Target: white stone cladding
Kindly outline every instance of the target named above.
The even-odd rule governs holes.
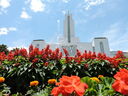
[[[39,40],[33,40],[32,44],[34,48],[35,47],[40,49],[40,50],[46,47],[47,43],[45,43],[45,41],[41,39],[37,39]]]
[[[98,38],[94,38],[93,41],[93,45],[92,45],[94,49],[93,51],[95,51],[97,53],[104,53],[108,56],[110,56],[110,52],[108,40],[106,37],[96,37]]]

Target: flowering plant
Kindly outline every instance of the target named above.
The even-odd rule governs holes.
[[[57,80],[64,75],[69,76],[71,76],[69,80],[67,82],[73,82],[79,80],[78,78],[74,80],[72,79],[77,77],[72,77],[72,75],[79,76],[79,78],[81,78],[85,76],[93,77],[97,77],[101,74],[105,76],[113,77],[113,75],[117,72],[120,67],[120,63],[122,63],[125,68],[127,68],[128,63],[126,62],[124,63],[122,62],[124,58],[123,58],[119,56],[113,57],[109,57],[104,54],[101,53],[97,54],[94,52],[89,51],[89,52],[86,51],[83,53],[78,50],[77,51],[75,56],[73,57],[69,56],[68,52],[65,48],[62,53],[59,48],[58,48],[54,50],[51,50],[49,45],[44,48],[45,49],[40,50],[37,48],[32,47],[34,46],[30,46],[29,51],[29,52],[25,49],[23,48],[19,49],[17,48],[8,52],[8,54],[5,54],[5,52],[0,52],[0,76],[6,78],[5,82],[1,83],[0,84],[4,84],[5,83],[9,87],[12,94],[18,92],[24,95],[29,91],[27,90],[31,90],[32,87],[30,87],[29,84],[31,81],[36,80],[40,82],[40,83],[37,87],[36,85],[37,90],[36,91],[44,90],[47,86],[52,87],[56,86],[53,84],[57,81],[53,80],[48,80],[52,78],[53,78]],[[72,86],[75,84],[69,83],[70,87],[72,88],[73,91],[69,90],[70,92],[68,93],[77,95],[78,91],[76,87],[71,87]],[[100,81],[98,85],[97,84],[98,82],[89,79],[89,81],[94,83],[87,83],[88,85],[91,84],[92,85],[96,83],[96,86],[92,89],[97,89],[97,86],[102,86]],[[61,83],[56,83],[58,87],[57,88],[55,87],[56,91],[57,89],[63,91],[60,86],[65,84]],[[91,90],[91,92],[95,92],[88,88],[86,91],[88,92],[85,93],[89,93],[89,96],[91,95],[87,90]],[[83,83],[79,82],[81,84],[78,86],[78,90],[80,85],[84,85]],[[67,79],[65,79],[60,80],[60,82],[63,81]],[[34,89],[36,87],[34,86],[33,86]],[[62,87],[64,88],[66,88],[67,87]],[[83,90],[82,93],[80,94],[83,94]],[[66,78],[68,77],[63,77]],[[103,78],[98,78],[101,79]],[[60,93],[61,94],[64,92]]]
[[[4,77],[0,77],[0,83],[2,83],[6,80],[5,79]]]
[[[113,89],[116,91],[121,93],[125,95],[128,95],[128,70],[124,69],[120,69],[118,73],[117,71],[117,74],[114,75],[115,80],[116,79],[114,83],[112,85]]]
[[[30,86],[36,86],[40,83],[36,80],[34,81],[32,81],[30,82]]]
[[[55,84],[56,83],[56,79],[49,79],[48,82],[48,84]]]
[[[80,79],[82,80],[80,81],[86,82],[84,83],[88,84],[88,89],[86,91],[85,96],[86,96],[123,96],[119,94],[119,95],[118,94],[118,93],[115,92],[112,88],[112,86],[111,86],[114,80],[113,78],[109,77],[99,77],[99,79],[96,77],[84,77]]]
[[[72,77],[65,76],[61,76],[63,77],[59,80],[61,81],[55,84],[59,87],[54,87],[52,90],[51,94],[55,96],[59,96],[57,95],[62,94],[64,96],[68,96],[72,94],[75,94],[75,96],[83,96],[85,91],[88,87],[89,86],[85,83],[83,83],[81,82],[79,77],[77,76],[70,76]]]

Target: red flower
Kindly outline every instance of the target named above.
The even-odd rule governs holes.
[[[63,57],[67,60],[66,61],[65,63],[69,63],[70,62],[74,59],[75,60],[77,58],[73,57]]]
[[[50,46],[51,45],[47,45],[45,49],[45,50],[49,50]]]
[[[81,62],[83,58],[84,57],[81,56],[73,58],[75,61],[76,62],[79,64],[81,64]]]
[[[96,57],[96,53],[94,51],[92,54],[92,59],[95,59]]]
[[[29,47],[29,51],[30,53],[33,49],[33,45],[30,45]]]
[[[63,50],[65,54],[66,57],[70,55],[69,54],[67,50],[68,49],[63,48]]]
[[[109,58],[105,58],[113,65],[115,66],[113,67],[118,67],[118,66],[120,62],[120,60],[115,60],[117,59],[113,58],[107,57]]]
[[[117,51],[115,58],[125,58],[125,57],[122,51]]]
[[[40,55],[40,53],[39,48],[34,48],[29,54],[29,58],[32,59],[36,57],[34,56]]]
[[[47,45],[45,49],[43,50],[45,50],[45,54],[49,54],[48,53],[50,46],[51,45]]]
[[[81,56],[81,53],[77,48],[76,52],[77,50],[76,55],[77,57]]]
[[[47,59],[47,55],[45,53],[42,57],[42,59],[46,60]]]
[[[122,93],[124,95],[128,95],[128,77],[127,73],[128,75],[128,70],[124,69],[120,69],[118,73],[117,71],[117,74],[114,75],[115,80],[116,79],[114,83],[112,85],[113,89],[118,92]]]
[[[32,61],[33,63],[37,63],[39,59],[38,58],[34,58]]]
[[[18,50],[21,52],[19,52],[21,56],[25,57],[29,56],[27,55],[27,51],[24,47],[23,49]]]
[[[45,61],[44,66],[48,66],[48,64],[50,63],[46,62]]]
[[[62,57],[62,52],[60,52],[58,58],[59,59],[63,58]]]
[[[10,61],[14,59],[14,55],[12,51],[11,50],[8,54],[7,59]]]
[[[0,52],[0,61],[2,61],[6,59],[6,55],[5,52]]]
[[[17,47],[14,51],[14,56],[19,56],[20,52],[20,51]]]
[[[84,64],[84,67],[87,68],[88,68],[88,64]]]
[[[80,82],[80,78],[77,76],[70,76],[72,77],[65,76],[61,76],[63,77],[59,80],[61,81],[55,84],[59,86],[54,88],[53,87],[51,94],[55,96],[59,96],[57,95],[62,94],[64,96],[69,96],[69,95],[74,93],[75,94],[77,95],[75,96],[83,96],[85,91],[88,87],[88,85],[84,83]]]

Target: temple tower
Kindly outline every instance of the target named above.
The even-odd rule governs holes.
[[[65,16],[64,22],[64,26],[63,30],[64,28],[63,35],[63,36],[59,38],[59,43],[63,44],[67,43],[65,44],[73,44],[77,42],[79,42],[79,38],[75,37],[74,25],[74,21],[72,17],[72,16],[73,15],[68,12]]]

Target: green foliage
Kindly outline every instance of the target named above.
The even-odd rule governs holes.
[[[43,90],[41,90],[41,91],[34,94],[31,96],[49,96],[51,92],[51,89],[52,88],[48,87]]]
[[[5,83],[0,83],[0,96],[2,96],[3,94],[10,94],[12,92],[10,91],[10,87],[7,86]],[[2,94],[2,95],[1,94]]]
[[[101,77],[99,78],[100,82],[96,82],[96,81],[90,79],[90,77],[85,77],[81,78],[81,81],[87,84],[88,86],[88,88],[85,93],[85,96],[124,96],[120,94],[119,93],[114,91],[112,88],[112,84],[114,81],[114,79],[110,77]]]
[[[106,60],[101,60],[93,59],[95,60],[89,60],[91,61],[87,62],[88,64],[88,69],[85,71],[88,76],[97,76],[102,74],[102,75],[111,77],[118,71],[118,67],[112,67],[112,65]]]
[[[118,67],[121,69],[122,68],[128,69],[128,59],[123,59],[121,63],[120,63]]]
[[[118,67],[113,67],[111,63],[106,60],[90,59],[82,59],[79,63],[73,59],[67,63],[65,58],[59,59],[51,59],[45,58],[47,59],[42,59],[41,55],[34,55],[36,56],[32,58],[32,60],[28,57],[24,57],[21,55],[16,55],[12,60],[8,60],[6,59],[2,61],[1,59],[0,64],[0,76],[4,77],[5,79],[5,85],[0,85],[0,91],[5,93],[10,94],[13,96],[31,96],[33,93],[33,96],[49,96],[52,87],[54,86],[49,86],[47,81],[50,79],[57,79],[57,80],[64,75],[70,76],[72,75],[76,75],[80,77],[82,81],[88,84],[89,88],[86,90],[85,95],[86,96],[121,96],[121,95],[113,90],[111,86],[113,82],[113,75],[117,72],[119,68],[128,68],[128,62],[123,63],[120,63]],[[95,81],[90,80],[90,78],[89,77],[98,76],[99,75],[110,76],[108,77],[100,78],[100,82],[99,83]],[[30,87],[30,82],[35,80],[39,81],[39,85],[37,86]],[[31,61],[35,58],[39,59],[35,62]],[[88,77],[84,77],[86,76],[90,76]]]
[[[37,63],[33,63],[28,60],[30,59],[27,59],[21,56],[16,56],[14,60],[10,61],[6,60],[2,62],[2,66],[0,66],[0,75],[6,78],[6,83],[9,87],[10,85],[11,91],[13,94],[18,92],[24,94],[29,90],[29,94],[31,92],[31,88],[29,88],[29,83],[34,80],[40,81],[39,82],[38,90],[36,90],[37,92],[42,89],[46,86],[47,86],[48,82],[47,83],[48,79],[50,79],[55,78],[56,80],[58,76],[58,80],[59,79],[61,75],[61,69],[62,67],[58,60],[52,60],[48,61],[47,60],[48,64],[47,66],[44,66],[44,62],[42,61],[38,61]]]
[[[36,63],[38,64],[33,64],[27,60],[21,57],[17,57],[19,62],[18,61],[19,65],[18,66],[14,66],[14,64],[9,66],[8,69],[6,66],[6,70],[8,70],[8,73],[6,75],[6,80],[7,84],[11,87],[11,91],[15,93],[18,92],[23,92],[21,93],[25,94],[29,87],[29,85],[30,81],[37,80],[41,83],[39,84],[42,84],[40,87],[44,86],[43,85],[42,83],[44,80],[44,70],[41,65],[42,64]]]
[[[63,75],[71,76],[72,75],[76,75],[80,77],[84,77],[86,75],[85,72],[86,68],[84,66],[85,63],[84,62],[80,64],[78,64],[74,61],[73,61],[66,63],[65,64],[65,59],[63,59],[59,62],[61,62],[62,67],[61,71],[62,69],[61,73],[61,77]]]

